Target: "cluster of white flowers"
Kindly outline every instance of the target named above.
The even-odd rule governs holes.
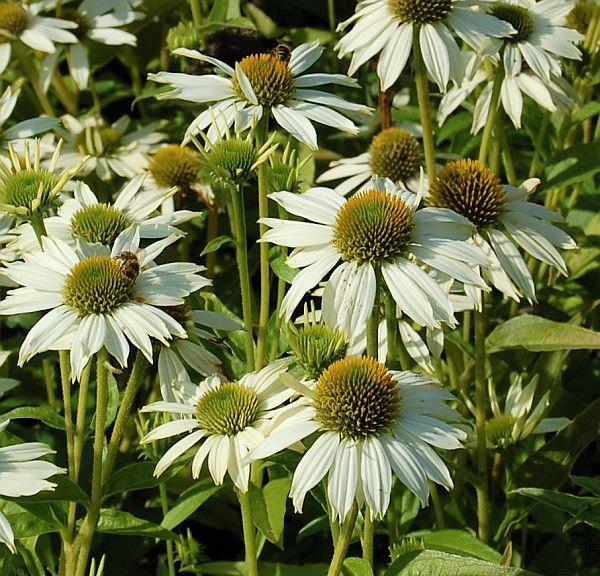
[[[422,172],[419,139],[403,128],[391,126],[372,139],[370,150],[352,159],[336,161],[317,181],[343,180],[335,189],[317,186],[300,193],[280,188],[268,196],[286,217],[261,217],[262,242],[292,249],[285,263],[296,272],[277,312],[287,323],[307,297],[320,298],[320,330],[333,335],[326,355],[310,349],[311,371],[300,375],[302,345],[297,333],[292,355],[236,377],[226,377],[220,358],[201,343],[216,331],[239,330],[241,323],[225,315],[190,307],[189,296],[212,284],[199,264],[179,260],[171,249],[184,235],[179,227],[199,215],[175,204],[176,194],[202,188],[196,153],[184,145],[194,140],[204,161],[226,180],[243,179],[272,155],[276,145],[237,137],[247,131],[281,129],[312,150],[318,149],[316,123],[357,135],[359,119],[373,114],[371,109],[319,88],[325,86],[358,87],[352,75],[379,53],[377,71],[382,92],[393,88],[411,57],[422,60],[430,78],[444,94],[439,110],[440,123],[484,83],[475,107],[473,131],[481,129],[488,117],[493,88],[501,81],[500,102],[516,127],[520,126],[523,93],[551,112],[570,93],[561,77],[560,58],[578,59],[580,34],[564,25],[572,3],[565,0],[362,0],[352,18],[340,25],[339,58],[352,54],[349,75],[308,72],[324,52],[318,41],[302,44],[283,57],[277,53],[252,54],[231,65],[195,50],[180,47],[172,53],[214,67],[216,73],[200,75],[162,71],[148,77],[173,88],[158,97],[207,105],[188,126],[182,145],[164,144],[158,123],[131,130],[127,116],[110,123],[98,115],[33,118],[4,129],[0,167],[0,277],[8,289],[0,303],[0,316],[44,312],[19,346],[19,366],[49,350],[69,351],[71,378],[78,381],[94,356],[104,349],[121,369],[130,365],[132,347],[152,363],[155,357],[162,399],[142,409],[173,416],[143,437],[143,444],[183,434],[157,461],[156,476],[193,448],[192,477],[198,478],[205,460],[214,482],[221,485],[227,473],[240,492],[248,492],[251,463],[312,439],[294,473],[290,497],[299,511],[307,493],[327,476],[327,496],[335,518],[343,522],[355,506],[368,508],[371,519],[382,518],[389,507],[393,474],[426,504],[432,482],[452,488],[448,467],[436,451],[462,448],[470,426],[450,403],[457,400],[432,377],[385,367],[386,326],[381,323],[379,359],[361,355],[367,343],[366,326],[383,293],[390,296],[390,313],[409,354],[425,372],[433,372],[432,356],[439,357],[444,328],[457,326],[453,296],[458,290],[478,310],[483,293],[495,288],[512,299],[536,299],[533,277],[519,249],[567,275],[561,251],[577,246],[556,224],[560,216],[528,199],[540,182],[536,177],[517,186],[505,185],[484,164],[474,160],[450,161],[428,180]],[[90,85],[89,42],[136,46],[135,35],[120,29],[142,17],[129,0],[85,0],[75,8],[65,1],[60,19],[39,16],[49,4],[0,3],[0,71],[7,67],[15,43],[46,53],[40,87],[47,88],[64,55],[79,90]],[[0,447],[0,496],[15,497],[54,488],[47,478],[64,470],[38,459],[53,452],[42,443]],[[530,433],[557,429],[541,419],[547,402],[528,420],[536,385],[519,386],[510,391],[505,410],[511,417],[510,441]],[[21,85],[6,88],[0,100],[0,127],[10,119]],[[82,181],[126,179],[114,198]],[[0,539],[14,551],[14,539],[7,520],[0,512]],[[1,379],[0,394],[16,383]],[[55,134],[40,140],[30,139],[51,129]],[[471,49],[461,51],[457,37]],[[502,415],[496,398],[493,413]],[[417,332],[427,330],[426,342]]]

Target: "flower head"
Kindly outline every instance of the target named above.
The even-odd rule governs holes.
[[[337,111],[348,112],[371,113],[366,106],[349,103],[341,98],[314,88],[321,85],[332,84],[356,86],[354,80],[339,74],[301,74],[317,61],[323,50],[316,42],[299,46],[292,51],[289,60],[280,60],[276,54],[255,54],[244,57],[234,68],[219,60],[196,51],[183,48],[176,49],[173,53],[213,65],[224,75],[194,75],[165,72],[149,75],[150,80],[173,85],[173,89],[158,98],[173,98],[202,103],[216,103],[214,107],[201,113],[188,128],[184,141],[210,126],[208,137],[214,142],[218,133],[224,134],[226,126],[236,125],[236,132],[242,132],[259,122],[264,114],[272,115],[281,128],[313,149],[317,149],[317,136],[312,120],[351,133],[356,133],[357,129],[353,122]]]
[[[492,15],[473,10],[470,0],[364,0],[357,5],[356,13],[337,28],[342,31],[351,24],[353,28],[338,42],[339,57],[353,53],[349,71],[350,75],[379,52],[377,71],[383,90],[387,90],[396,82],[406,65],[413,43],[413,37],[417,37],[424,62],[429,74],[438,85],[441,91],[445,91],[449,80],[460,82],[464,73],[460,50],[452,34],[453,31],[469,45],[478,45],[486,39],[507,37],[516,32],[510,24]]]
[[[487,261],[480,251],[465,243],[474,229],[466,218],[446,209],[426,208],[418,209],[419,196],[399,189],[389,180],[374,179],[371,187],[347,199],[332,190],[315,187],[300,195],[283,192],[271,194],[272,198],[290,213],[311,221],[302,222],[268,218],[263,221],[271,228],[261,240],[294,248],[287,261],[290,267],[304,269],[293,278],[290,289],[284,298],[281,313],[289,318],[301,299],[331,272],[330,278],[326,281],[323,297],[323,313],[328,325],[342,327],[347,335],[358,335],[363,328],[374,304],[377,274],[390,291],[401,311],[421,326],[438,327],[442,323],[453,324],[455,320],[450,302],[434,278],[422,269],[419,262],[485,289],[484,281],[468,267],[476,262],[482,264]]]
[[[77,43],[77,37],[68,30],[77,28],[77,24],[66,20],[39,16],[39,12],[45,7],[43,2],[28,5],[23,2],[9,1],[0,3],[0,73],[3,73],[11,58],[11,42],[19,41],[33,49],[48,53],[54,53],[56,49],[55,42],[62,43]]]
[[[556,268],[563,274],[567,274],[565,262],[558,249],[573,249],[577,246],[570,236],[551,223],[560,221],[560,216],[542,207],[526,200],[540,183],[538,179],[529,179],[518,187],[502,185],[496,176],[485,166],[474,160],[459,160],[448,163],[439,173],[431,184],[428,200],[431,205],[440,208],[449,208],[469,219],[477,229],[472,241],[483,250],[489,260],[484,269],[484,274],[498,289],[511,298],[518,300],[522,294],[530,301],[535,300],[535,287],[530,272],[515,243],[534,257]]]
[[[216,375],[208,378],[197,385],[186,383],[182,385],[176,401],[170,402],[156,402],[145,407],[142,412],[161,412],[173,414],[175,419],[158,427],[143,438],[141,442],[146,443],[182,434],[186,435],[171,447],[156,464],[155,475],[160,476],[174,461],[196,445],[200,444],[192,461],[192,474],[195,479],[199,477],[204,461],[208,458],[208,468],[215,483],[221,485],[227,472],[237,488],[244,492],[248,490],[250,465],[247,461],[247,454],[264,439],[266,431],[273,425],[273,419],[285,409],[280,407],[292,396],[292,391],[282,384],[281,376],[287,369],[288,360],[280,360],[256,372],[250,373],[235,381],[223,381]]]
[[[126,367],[131,343],[152,361],[152,337],[165,345],[175,336],[186,338],[186,333],[182,326],[159,307],[181,305],[187,295],[211,283],[199,274],[203,268],[189,263],[173,263],[155,266],[154,259],[178,238],[172,236],[151,245],[144,249],[139,249],[139,233],[136,227],[130,227],[119,236],[111,248],[98,244],[91,246],[84,243],[73,247],[61,240],[47,237],[42,238],[42,250],[24,255],[24,261],[6,265],[6,276],[21,287],[9,291],[6,298],[0,304],[0,314],[6,315],[45,310],[50,310],[29,332],[20,349],[19,366],[36,354],[50,349],[69,350],[73,378],[78,379],[92,355],[104,347],[122,365]]]
[[[9,445],[0,448],[0,496],[15,498],[34,495],[42,491],[54,489],[57,485],[47,479],[53,476],[65,473],[66,470],[39,458],[55,453],[50,447],[42,443],[33,442]],[[0,541],[7,545],[11,552],[15,553],[14,535],[6,517],[0,511]],[[0,434],[4,432],[10,421],[0,422]]]
[[[454,398],[428,378],[411,373],[390,371],[375,359],[355,355],[335,362],[322,372],[317,381],[305,385],[287,376],[284,381],[302,395],[280,419],[280,425],[250,453],[250,459],[260,459],[268,457],[316,432],[318,437],[303,457],[295,471],[290,495],[297,510],[301,510],[306,494],[327,475],[327,491],[334,517],[343,521],[355,502],[360,506],[367,504],[373,518],[382,518],[389,505],[393,471],[400,480],[426,504],[429,494],[429,479],[448,488],[452,488],[452,481],[444,463],[432,448],[458,449],[467,435],[454,424],[461,420],[457,412],[444,404]]]

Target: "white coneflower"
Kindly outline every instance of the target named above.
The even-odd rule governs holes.
[[[398,186],[404,186],[417,192],[419,183],[419,170],[421,162],[420,146],[416,138],[408,131],[400,127],[392,127],[382,131],[373,137],[369,151],[352,158],[339,160],[332,162],[329,169],[317,178],[317,183],[345,179],[335,187],[336,192],[345,195],[356,190],[361,190],[368,186],[370,179],[374,176],[384,178],[388,178]]]
[[[64,7],[61,12],[61,16],[66,20],[73,22],[77,27],[73,32],[78,41],[68,47],[67,58],[71,75],[80,90],[87,88],[90,72],[88,49],[85,43],[88,40],[111,46],[136,46],[137,40],[135,35],[120,29],[124,26],[144,17],[143,13],[134,11],[128,2],[108,2],[104,0],[85,0],[76,8]],[[46,75],[51,76],[58,62],[59,51],[46,58],[43,66]]]
[[[265,431],[270,427],[274,418],[281,413],[281,407],[294,392],[281,383],[281,376],[287,369],[287,361],[279,360],[257,372],[250,373],[235,381],[223,382],[219,376],[211,376],[197,385],[185,383],[175,402],[156,402],[143,408],[142,412],[162,412],[172,414],[175,419],[154,429],[141,440],[146,443],[182,434],[186,435],[174,444],[160,459],[155,470],[155,476],[162,475],[174,461],[192,448],[196,449],[192,464],[192,477],[198,478],[204,462],[208,460],[208,469],[215,483],[221,485],[227,472],[236,486],[242,492],[248,492],[250,465],[247,460],[248,453],[264,440]]]
[[[78,28],[76,23],[65,20],[39,16],[39,12],[46,8],[45,2],[39,2],[29,5],[23,2],[9,2],[0,3],[0,73],[4,72],[11,58],[11,42],[19,41],[33,49],[47,53],[54,53],[56,49],[55,43],[77,43],[77,37],[67,30]]]
[[[52,476],[65,473],[66,469],[60,468],[49,462],[39,459],[45,456],[56,453],[47,444],[35,442],[0,447],[0,496],[15,498],[23,496],[30,496],[46,490],[53,490],[57,485],[47,480]],[[0,511],[0,542],[5,543],[12,552],[16,552],[13,532],[7,518]],[[0,434],[4,432],[10,421],[0,422]]]
[[[104,348],[124,367],[127,363],[131,343],[152,362],[152,337],[166,345],[173,336],[186,337],[186,333],[182,326],[159,307],[181,305],[189,294],[211,284],[199,274],[204,268],[190,263],[180,262],[155,265],[154,259],[178,237],[170,237],[153,244],[144,249],[139,249],[139,231],[132,226],[118,237],[111,249],[99,244],[92,246],[85,244],[73,247],[58,239],[43,237],[41,251],[24,255],[24,261],[6,265],[6,276],[22,287],[11,290],[0,304],[0,315],[49,310],[29,332],[20,349],[19,366],[37,354],[47,350],[69,350],[73,377],[79,378],[88,361],[95,353]]]
[[[485,39],[506,37],[517,32],[510,24],[495,17],[473,9],[473,2],[469,0],[364,0],[358,4],[354,15],[339,26],[337,30],[343,30],[352,23],[352,29],[338,42],[339,58],[352,53],[349,75],[353,74],[358,68],[380,52],[377,70],[384,91],[391,87],[403,71],[413,46],[413,36],[417,35],[423,59],[430,76],[444,92],[449,81],[461,82],[464,70],[459,48],[452,34],[453,30],[466,44],[479,46]]]
[[[110,180],[114,174],[123,177],[132,178],[148,169],[149,157],[166,135],[156,131],[157,123],[152,123],[140,129],[129,132],[130,118],[124,116],[108,126],[100,117],[90,117],[78,119],[66,114],[61,119],[65,129],[59,128],[55,131],[65,140],[64,152],[61,156],[59,165],[63,166],[71,165],[84,157],[89,157],[85,170],[85,174],[95,171],[98,177],[103,180]]]
[[[490,14],[509,23],[517,32],[508,38],[489,38],[474,48],[483,48],[487,54],[501,54],[507,77],[513,78],[522,71],[523,59],[534,74],[544,81],[549,82],[553,76],[561,76],[560,58],[581,60],[581,51],[574,45],[585,38],[579,32],[565,26],[567,16],[576,3],[569,0],[543,0],[539,2],[535,0],[494,0],[485,6]]]
[[[487,423],[486,431],[488,442],[491,446],[505,447],[516,443],[533,434],[544,434],[559,431],[571,422],[568,418],[543,418],[550,404],[549,398],[550,393],[546,392],[532,410],[535,393],[537,388],[537,379],[533,379],[528,385],[523,388],[522,378],[518,377],[513,381],[508,390],[504,404],[504,410],[501,409],[494,386],[490,384],[489,388],[490,400],[493,416]]]
[[[0,162],[0,211],[8,212],[26,220],[35,217],[41,218],[51,214],[58,205],[58,196],[67,182],[80,171],[88,158],[84,156],[69,164],[60,171],[62,140],[57,144],[51,159],[43,167],[41,160],[41,149],[39,139],[32,142],[24,142],[24,154],[19,154],[15,143],[10,144],[8,150],[10,162]]]
[[[453,324],[455,320],[451,304],[439,285],[418,263],[423,263],[467,283],[486,289],[485,282],[469,267],[475,263],[483,264],[488,261],[479,250],[465,243],[475,229],[467,219],[449,210],[430,208],[417,209],[421,196],[398,189],[391,181],[374,179],[370,188],[347,199],[331,189],[313,188],[302,194],[274,193],[269,196],[293,215],[310,220],[305,222],[268,218],[262,221],[272,229],[262,236],[262,241],[294,248],[287,260],[289,267],[302,269],[294,278],[282,304],[281,313],[289,318],[302,298],[331,272],[323,293],[323,312],[331,318],[330,325],[343,327],[346,334],[358,334],[362,331],[374,305],[378,273],[402,312],[422,326],[439,327],[441,323]]]
[[[162,309],[174,319],[185,329],[187,338],[183,339],[175,336],[169,346],[161,346],[158,361],[158,375],[162,398],[166,401],[171,402],[182,400],[180,393],[183,383],[192,384],[192,375],[208,376],[223,373],[223,366],[221,360],[203,345],[203,341],[214,342],[218,338],[214,335],[214,330],[223,331],[239,330],[244,328],[237,320],[223,314],[207,310],[194,310],[187,304]]]
[[[535,286],[530,272],[515,243],[534,257],[556,268],[563,274],[567,274],[565,262],[558,249],[573,249],[577,247],[572,238],[551,223],[562,220],[560,216],[540,205],[529,202],[527,198],[541,182],[535,178],[529,179],[517,187],[501,184],[500,180],[485,166],[474,160],[463,159],[446,164],[430,185],[428,200],[432,206],[452,209],[471,221],[477,230],[472,239],[483,251],[489,259],[489,264],[484,270],[485,274],[496,288],[515,300],[519,300],[521,294],[531,301],[535,300]]]
[[[530,98],[543,108],[551,112],[556,111],[558,106],[569,108],[574,106],[576,96],[573,89],[563,78],[554,77],[550,80],[543,80],[529,70],[525,69],[511,76],[505,75],[502,79],[502,83],[499,102],[517,129],[521,128],[521,119],[524,95]],[[466,76],[460,84],[449,89],[440,102],[438,109],[438,121],[440,125],[444,123],[448,116],[472,94],[478,86],[485,84],[477,98],[473,113],[472,133],[478,133],[483,127],[489,114],[493,85],[493,81],[488,73],[480,68],[481,58],[476,53],[469,57]],[[496,57],[491,59],[493,64],[498,65]]]
[[[177,226],[195,217],[199,213],[188,211],[180,211],[162,215],[154,215],[161,204],[176,192],[176,188],[148,190],[142,188],[146,175],[143,174],[135,177],[124,186],[112,203],[101,203],[88,185],[80,181],[75,183],[73,197],[64,201],[57,211],[58,215],[46,218],[44,222],[48,235],[72,244],[78,241],[83,241],[91,244],[98,243],[111,246],[122,232],[133,225],[138,226],[140,237],[158,239],[173,235],[183,235]],[[15,229],[16,239],[6,246],[16,250],[21,254],[39,249],[39,243],[34,232],[29,224],[24,224]]]
[[[236,124],[236,132],[241,132],[257,123],[265,113],[272,115],[281,128],[313,149],[317,149],[317,136],[313,121],[355,134],[358,130],[354,123],[338,111],[365,114],[370,112],[369,107],[348,102],[342,98],[314,88],[330,84],[355,87],[356,82],[344,75],[319,73],[302,75],[322,54],[323,48],[316,42],[301,45],[292,50],[289,60],[282,60],[274,54],[257,54],[245,57],[237,63],[235,69],[223,62],[195,51],[183,48],[175,50],[173,54],[184,56],[212,64],[224,75],[205,75],[195,76],[187,74],[164,72],[149,75],[149,80],[172,85],[174,89],[157,97],[161,99],[173,98],[200,103],[216,103],[212,108],[201,113],[187,129],[185,141],[198,132],[212,125],[208,135],[213,141],[219,132],[224,133],[224,127]]]
[[[301,396],[277,422],[275,428],[260,445],[251,452],[250,459],[267,458],[315,433],[319,436],[302,458],[294,473],[290,495],[297,511],[301,511],[306,494],[327,475],[327,494],[335,517],[343,521],[355,503],[359,506],[368,505],[372,518],[382,518],[389,506],[393,472],[425,505],[429,496],[429,480],[451,489],[452,481],[446,465],[432,448],[458,449],[467,434],[454,425],[462,420],[457,411],[445,405],[454,398],[429,378],[412,373],[391,371],[373,358],[354,356],[337,361],[322,373],[316,382],[303,384],[289,377],[284,380]]]

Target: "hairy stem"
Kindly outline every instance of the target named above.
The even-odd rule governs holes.
[[[488,160],[489,149],[492,142],[491,139],[500,97],[502,83],[504,76],[504,68],[500,62],[496,71],[494,78],[489,109],[485,125],[484,126],[478,157],[480,163],[487,164]]]
[[[246,572],[247,576],[258,576],[257,556],[256,545],[256,533],[253,520],[249,492],[244,493],[238,490],[237,493],[241,509],[244,539]]]
[[[348,548],[351,542],[352,536],[354,529],[358,512],[358,508],[355,502],[343,523],[335,546],[334,553],[330,566],[327,573],[327,576],[339,576],[341,573]]]

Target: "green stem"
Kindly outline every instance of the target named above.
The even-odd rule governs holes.
[[[248,259],[247,236],[243,195],[243,185],[231,188],[231,202],[233,231],[236,243],[236,258],[238,266],[245,334],[245,348],[248,370],[253,371],[255,366],[253,328],[252,317],[252,302],[250,278]]]
[[[52,86],[56,95],[68,113],[72,115],[77,116],[79,112],[76,96],[72,94],[59,71],[55,70],[52,76]]]
[[[108,368],[109,356],[106,349],[102,348],[97,355],[96,402],[95,427],[93,451],[92,486],[90,504],[87,514],[82,524],[77,540],[77,545],[74,552],[77,558],[76,568],[74,576],[85,576],[94,533],[99,519],[102,500],[103,454],[108,401]]]
[[[502,151],[502,157],[507,179],[509,184],[515,185],[517,181],[517,176],[514,163],[511,146],[508,140],[504,126],[504,114],[499,114],[496,123],[496,128]]]
[[[264,366],[266,357],[266,342],[270,308],[270,279],[269,246],[268,242],[260,242],[260,305],[258,334],[256,354],[256,369],[260,369]],[[266,162],[258,166],[258,197],[259,219],[267,218],[269,214],[268,203],[268,166]],[[255,137],[257,150],[265,144],[268,132],[269,110],[264,110],[263,116],[256,129]],[[261,223],[259,228],[261,239],[268,229],[266,224]]]
[[[443,509],[437,486],[433,481],[429,481],[430,490],[433,507],[434,512],[436,520],[436,529],[440,530],[445,528],[445,521]]]
[[[328,10],[328,15],[329,27],[332,34],[335,34],[336,28],[336,19],[335,0],[327,0]]]
[[[48,235],[45,227],[44,218],[39,212],[35,211],[30,218],[30,223],[36,235],[36,238],[43,249],[42,238]]]
[[[378,94],[378,103],[380,118],[381,130],[385,130],[393,126],[392,117],[392,112],[391,108],[393,96],[393,92],[391,89],[384,92],[381,88],[381,82],[380,87]]]
[[[534,177],[538,173],[542,150],[542,144],[545,140],[550,126],[550,113],[546,111],[539,129],[538,136],[535,141],[534,152],[527,177],[531,178]]]
[[[398,319],[396,316],[396,303],[388,290],[385,290],[384,295],[387,330],[387,338],[388,350],[386,360],[387,368],[396,369],[400,366],[404,370],[409,370],[412,366],[412,360],[400,336],[398,324]]]
[[[138,351],[135,361],[118,410],[110,440],[108,445],[107,452],[103,468],[103,484],[107,481],[112,471],[123,435],[126,423],[129,416],[138,391],[144,380],[145,370],[147,363],[142,353]]]
[[[348,548],[351,542],[352,536],[354,529],[358,512],[358,508],[355,502],[343,523],[335,546],[334,553],[330,566],[327,573],[327,576],[339,576],[341,573]]]
[[[167,540],[166,543],[167,558],[168,570],[169,576],[176,576],[173,542],[171,540]],[[167,514],[169,510],[168,496],[165,482],[161,482],[159,485],[159,492],[160,496],[162,513],[164,518]]]
[[[78,481],[80,472],[82,455],[85,435],[87,403],[87,399],[89,384],[89,380],[92,364],[91,360],[84,369],[80,380],[78,397],[77,414],[75,427],[74,450],[74,480]]]
[[[50,358],[45,358],[42,363],[43,367],[44,380],[45,384],[49,407],[53,410],[56,410],[55,376],[53,363]]]
[[[192,18],[194,26],[202,26],[202,12],[199,0],[189,0],[189,3],[192,15]]]
[[[419,29],[417,28],[413,34],[413,54],[415,81],[417,93],[421,123],[423,134],[423,148],[427,175],[431,183],[434,180],[436,173],[434,137],[431,115],[427,73],[419,42]]]
[[[218,209],[216,205],[208,208],[208,213],[206,233],[206,245],[207,245],[218,236],[219,228],[219,224]],[[206,277],[213,279],[215,276],[215,271],[217,260],[217,250],[206,255]]]
[[[381,282],[379,277],[380,275],[380,271],[376,269],[376,283],[374,303],[371,314],[367,322],[366,332],[367,344],[367,355],[376,359],[378,358],[379,330],[380,306],[380,294]]]
[[[40,83],[38,72],[30,55],[26,54],[22,47],[18,43],[14,43],[15,51],[19,60],[20,64],[25,72],[34,91],[37,99],[44,113],[52,117],[56,116],[54,109]]]
[[[373,567],[374,534],[374,530],[375,526],[374,521],[371,517],[370,510],[366,505],[364,513],[364,523],[362,544],[363,554],[363,559],[367,561]]]
[[[476,418],[477,454],[478,486],[476,487],[477,495],[478,531],[479,538],[486,543],[489,539],[489,515],[488,492],[488,471],[486,437],[486,409],[488,402],[488,396],[486,382],[486,352],[485,348],[486,328],[485,305],[485,294],[482,292],[482,312],[475,312],[474,322],[475,342],[475,396]]]
[[[256,533],[253,520],[250,498],[248,492],[245,493],[238,490],[237,493],[241,509],[243,530],[244,538],[245,554],[246,576],[258,576],[258,572],[256,546]]]
[[[501,92],[502,82],[504,75],[504,69],[502,64],[500,63],[497,69],[494,77],[490,105],[485,125],[483,131],[479,152],[479,162],[486,165],[488,161],[489,146],[490,148],[492,134]]]

